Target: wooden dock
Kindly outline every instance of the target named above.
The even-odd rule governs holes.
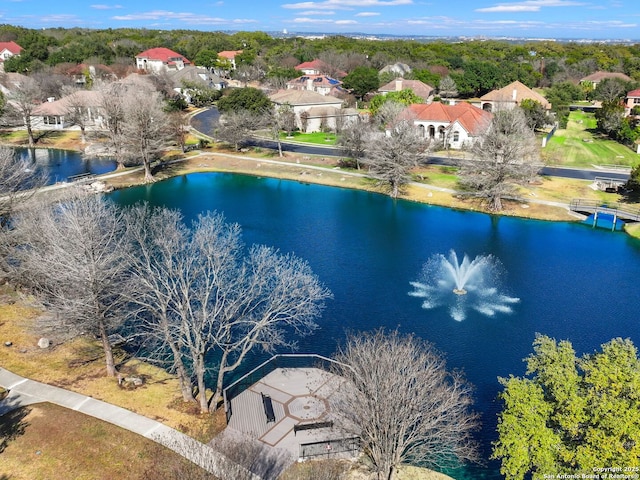
[[[270,447],[287,450],[294,459],[298,459],[301,444],[327,441],[341,438],[341,433],[334,428],[327,426],[331,421],[330,399],[344,381],[340,378],[319,368],[278,368],[273,371],[231,400],[232,415],[229,420],[228,428],[256,439]],[[276,421],[268,422],[262,398],[262,394],[270,396]],[[294,432],[294,425],[315,424],[318,428],[301,429]]]

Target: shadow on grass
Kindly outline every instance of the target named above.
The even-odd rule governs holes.
[[[28,415],[31,410],[25,407],[26,408],[18,408],[10,411],[1,416],[0,417],[0,453],[2,453],[11,442],[25,433],[25,431],[29,424],[23,419]],[[9,477],[3,476],[0,480]],[[10,407],[10,405],[6,405],[6,407]]]

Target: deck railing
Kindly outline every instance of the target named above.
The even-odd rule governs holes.
[[[640,221],[640,209],[627,206],[615,203],[604,203],[596,201],[583,199],[573,199],[570,203],[569,207],[571,211],[586,213],[601,213],[608,214],[625,221],[631,221],[635,222]]]
[[[228,422],[232,415],[232,411],[231,400],[236,397],[247,389],[270,373],[278,368],[318,368],[329,371],[331,363],[338,364],[335,360],[316,354],[277,354],[256,367],[252,370],[234,382],[223,390],[223,395],[226,417]]]

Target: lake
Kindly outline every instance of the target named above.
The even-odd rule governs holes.
[[[113,159],[107,158],[90,158],[86,157],[81,153],[67,150],[36,148],[32,149],[26,148],[15,148],[16,154],[22,159],[29,162],[35,171],[44,171],[48,179],[48,184],[53,184],[66,181],[74,176],[88,173],[97,175],[113,171],[116,167],[116,163]]]
[[[482,413],[483,427],[479,435],[488,457],[490,442],[495,439],[496,415],[501,405],[495,398],[500,389],[497,377],[525,374],[524,358],[530,354],[536,333],[571,341],[578,354],[592,352],[613,337],[628,337],[640,346],[637,285],[640,278],[640,243],[623,233],[594,229],[582,224],[533,221],[461,211],[390,199],[383,195],[289,181],[219,173],[204,173],[182,176],[151,185],[113,192],[110,197],[123,206],[143,200],[181,210],[188,219],[208,209],[225,213],[227,220],[242,225],[246,245],[260,242],[303,257],[333,293],[316,334],[300,340],[298,352],[331,355],[347,333],[384,327],[414,333],[429,341],[446,355],[449,367],[462,368],[475,387],[476,409]],[[461,256],[493,255],[502,264],[501,287],[503,294],[519,298],[511,314],[499,313],[492,317],[468,308],[464,321],[454,321],[446,305],[428,310],[422,309],[422,299],[410,296],[411,282],[418,279],[424,263],[435,254],[447,254],[452,250]],[[486,467],[476,467],[454,474],[456,478],[500,478],[495,461]],[[259,359],[255,358],[242,369],[246,373]]]

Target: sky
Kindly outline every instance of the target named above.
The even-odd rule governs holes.
[[[440,36],[463,36],[640,40],[640,0],[377,0],[321,0],[317,1],[275,0],[124,0],[120,3],[94,3],[90,0],[0,0],[0,23],[33,28],[61,27],[110,28],[187,29],[207,31],[236,31],[240,30],[299,33],[350,33]]]

